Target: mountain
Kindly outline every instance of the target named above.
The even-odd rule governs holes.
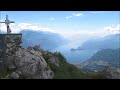
[[[78,67],[84,69],[82,70],[95,71],[100,71],[106,69],[104,68],[111,66],[109,67],[120,68],[120,48],[117,49],[105,49],[101,50],[94,54],[91,58],[84,62],[80,64],[80,67],[78,64]]]
[[[120,68],[109,67],[107,68],[101,72],[104,76],[106,79],[120,79]]]
[[[106,36],[102,38],[98,38],[85,41],[81,46],[76,49],[77,50],[90,50],[88,49],[93,50],[94,49],[95,50],[108,49],[115,49],[120,47],[120,34],[114,34],[116,35],[112,35]]]
[[[49,32],[39,31],[25,30],[23,30],[19,33],[22,33],[22,38],[23,36],[22,40],[23,44],[22,42],[23,47],[25,47],[37,45],[41,45],[42,48],[46,50],[50,50],[58,47],[67,43],[68,41],[60,35],[56,33]]]
[[[0,79],[98,79],[115,78],[120,78],[120,69],[113,69],[109,68],[104,71],[104,74],[103,72],[95,73],[88,73],[84,72],[80,69],[75,66],[75,65],[68,63],[64,56],[59,52],[52,52],[44,50],[41,47],[40,49],[40,45],[35,45],[34,47],[30,47],[30,46],[27,48],[19,47],[17,46],[21,45],[21,41],[20,38],[22,37],[16,37],[19,38],[16,43],[8,43],[7,45],[7,49],[5,59],[4,61],[4,58],[1,58],[1,56],[0,54],[0,59],[2,59],[3,62],[1,63],[2,67],[0,65]],[[9,42],[12,40],[17,40],[15,39],[10,38],[6,41]]]
[[[15,52],[15,50],[11,48],[11,49],[8,53],[6,57],[6,61],[3,69],[0,69],[0,79],[77,79],[88,78],[77,68],[73,65],[68,63],[64,57],[60,52],[52,52],[46,51],[42,49],[37,45],[33,47],[28,46],[30,47],[26,48],[15,48],[17,49]]]

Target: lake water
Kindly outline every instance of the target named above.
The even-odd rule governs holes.
[[[64,45],[53,50],[52,49],[53,52],[57,51],[61,52],[63,56],[67,59],[68,62],[74,64],[78,64],[90,58],[93,54],[97,52],[97,50],[79,50],[73,51],[69,50],[74,47],[72,47],[68,44],[69,45]]]

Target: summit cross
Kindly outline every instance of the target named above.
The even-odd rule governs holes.
[[[7,34],[10,34],[11,32],[10,25],[9,27],[10,23],[16,23],[14,21],[10,21],[8,18],[8,15],[6,15],[6,19],[5,22],[0,22],[1,23],[5,23],[7,27]]]

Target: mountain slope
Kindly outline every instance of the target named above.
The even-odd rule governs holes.
[[[54,79],[85,79],[86,77],[86,79],[91,77],[88,77],[74,65],[73,64],[69,64],[61,53],[57,52],[53,53],[48,52],[45,54],[43,54],[43,56],[47,62],[51,69],[54,73]],[[51,63],[50,57],[53,57],[52,61],[53,60],[58,60],[56,61],[60,64],[58,65],[57,65],[52,62]],[[48,53],[50,55],[48,58]],[[55,58],[57,59],[54,59]]]
[[[41,45],[42,48],[46,50],[50,50],[65,44],[67,43],[67,40],[58,34],[50,32],[36,31],[26,30],[24,30],[19,33],[23,33],[22,34],[23,39],[22,37],[23,45],[22,43],[23,47],[25,47],[37,45]]]
[[[80,66],[83,70],[87,70],[96,71],[102,70],[107,67],[112,66],[110,67],[120,68],[120,48],[116,49],[105,49],[101,50],[96,53],[89,59],[81,64]]]
[[[83,46],[78,47],[77,50],[81,50],[92,49],[93,50],[94,49],[98,50],[103,49],[115,49],[120,47],[120,34],[114,34],[116,35],[111,35],[103,37],[104,38],[99,38],[86,41],[81,45]]]
[[[4,70],[0,71],[0,78],[15,79],[76,79],[74,78],[79,79],[88,78],[77,68],[73,65],[66,62],[66,60],[61,53],[57,52],[53,53],[48,51],[44,51],[43,49],[39,48],[39,46],[35,46],[33,47],[23,48],[19,48],[16,52],[15,50],[13,55],[13,51],[10,51],[11,55],[8,55],[7,58]]]

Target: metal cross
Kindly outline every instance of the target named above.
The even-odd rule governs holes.
[[[6,15],[6,19],[5,22],[0,22],[1,23],[5,23],[7,27],[7,34],[10,34],[11,32],[9,24],[12,23],[16,23],[13,21],[8,20],[8,15]]]

